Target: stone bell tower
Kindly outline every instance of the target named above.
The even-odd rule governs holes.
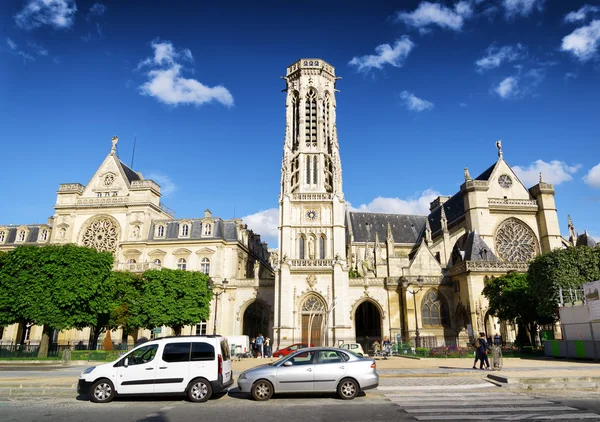
[[[337,344],[337,340],[350,338],[349,306],[347,297],[348,283],[345,237],[345,216],[341,166],[336,128],[336,115],[335,86],[337,78],[333,67],[321,59],[301,59],[287,68],[286,76],[282,77],[286,82],[286,125],[279,202],[280,217],[279,228],[279,248],[277,268],[275,319],[275,343],[284,345],[308,340],[308,335],[314,345]],[[310,313],[318,316],[311,318],[306,317]]]

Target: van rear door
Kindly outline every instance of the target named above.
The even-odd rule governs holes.
[[[232,365],[229,346],[227,339],[222,339],[220,344],[222,359],[222,373],[223,377],[222,378],[224,384],[230,381],[232,376]]]

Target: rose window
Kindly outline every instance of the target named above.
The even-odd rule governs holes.
[[[100,252],[104,251],[115,252],[117,248],[118,236],[118,232],[116,226],[112,221],[105,219],[93,222],[85,231],[83,237],[83,245],[85,246],[94,248]]]
[[[313,295],[310,295],[303,304],[302,309],[302,311],[315,312],[322,312],[325,310],[325,306],[323,302],[317,297]]]
[[[495,238],[495,244],[496,250],[501,258],[505,261],[512,262],[527,262],[531,260],[536,256],[538,249],[538,244],[537,239],[533,231],[523,223],[516,219],[512,218],[502,223],[497,232]]]

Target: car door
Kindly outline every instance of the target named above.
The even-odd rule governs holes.
[[[118,363],[116,384],[116,389],[119,394],[138,394],[153,393],[154,389],[154,381],[157,363],[156,355],[160,345],[154,344],[141,347],[132,351]]]
[[[189,381],[189,372],[190,360],[191,342],[171,342],[165,344],[159,358],[156,373],[154,391],[156,393],[170,393],[183,392]]]
[[[347,366],[343,357],[339,352],[332,350],[319,350],[317,356],[317,360],[314,366],[313,374],[314,390],[317,391],[336,391],[338,382],[345,376],[347,370]]]
[[[300,392],[313,391],[313,375],[315,355],[314,351],[294,353],[277,368],[275,392]]]

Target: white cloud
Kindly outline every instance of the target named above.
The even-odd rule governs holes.
[[[458,31],[462,29],[465,19],[470,18],[473,14],[473,10],[470,1],[460,1],[454,5],[454,10],[439,3],[433,3],[425,1],[420,3],[418,7],[412,12],[399,12],[396,17],[396,21],[404,22],[406,25],[418,28],[423,32],[427,32],[429,25],[436,25],[442,28]]]
[[[513,97],[517,95],[519,91],[518,85],[518,81],[517,77],[512,76],[504,79],[500,83],[494,90],[501,98],[509,98]]]
[[[271,208],[259,212],[242,217],[243,222],[249,226],[247,227],[251,229],[256,233],[261,235],[261,240],[266,241],[270,247],[276,246],[278,242],[279,208]]]
[[[587,25],[579,28],[575,30],[570,34],[564,37],[562,40],[561,50],[572,54],[581,61],[584,62],[592,58],[596,55],[600,42],[600,20],[594,20]]]
[[[487,48],[485,56],[475,62],[478,72],[481,72],[499,67],[504,62],[511,62],[523,58],[525,53],[525,48],[520,44],[516,44],[516,46],[504,46],[499,48],[494,43]]]
[[[599,188],[600,190],[600,164],[599,164],[590,169],[588,173],[584,178],[584,182],[590,186],[594,188]]]
[[[421,215],[428,215],[431,202],[441,194],[433,189],[427,189],[415,197],[407,199],[378,197],[373,200],[368,204],[361,204],[358,208],[354,208],[350,203],[349,208],[353,211],[383,213]]]
[[[106,12],[107,8],[104,4],[98,3],[94,3],[90,8],[88,12],[88,16],[87,17],[88,19],[95,16],[100,16],[104,14]]]
[[[178,188],[169,176],[163,173],[159,172],[152,172],[143,177],[146,179],[152,180],[160,186],[161,192],[163,196],[169,196],[173,194]]]
[[[434,108],[434,104],[426,100],[416,97],[414,94],[407,91],[403,91],[400,95],[400,97],[404,102],[405,106],[410,110],[419,112],[428,110]]]
[[[30,62],[34,62],[35,58],[30,54],[20,49],[16,43],[9,38],[6,38],[6,42],[8,47],[8,51],[13,54],[21,57],[22,58],[24,63]]]
[[[567,80],[572,79],[577,79],[578,76],[577,73],[573,72],[567,72],[564,77],[566,81]]]
[[[569,181],[573,179],[572,175],[580,169],[581,165],[570,166],[562,161],[554,160],[548,163],[542,160],[538,160],[526,167],[514,166],[513,169],[521,181],[526,186],[533,186],[539,183],[540,172],[542,175],[544,182],[556,185]]]
[[[568,23],[573,23],[585,20],[588,14],[592,14],[595,13],[600,12],[600,7],[588,5],[583,5],[579,10],[568,13],[564,18],[564,21]]]
[[[171,105],[190,104],[199,105],[210,102],[216,101],[228,107],[234,105],[234,99],[230,92],[224,87],[220,85],[212,87],[207,86],[194,79],[188,79],[181,76],[182,66],[177,60],[194,61],[190,49],[176,50],[171,42],[155,40],[152,44],[155,55],[140,62],[137,68],[151,67],[147,74],[149,80],[139,87],[140,93],[153,97],[166,104]]]
[[[404,36],[395,41],[393,47],[388,44],[383,44],[375,47],[376,55],[367,55],[359,57],[354,57],[349,63],[348,65],[357,66],[359,72],[365,72],[373,68],[381,69],[386,63],[394,67],[402,67],[407,57],[414,47],[414,43],[406,36]]]
[[[545,0],[503,0],[503,5],[505,9],[506,16],[510,18],[514,17],[518,15],[524,17],[529,16],[532,12],[536,10],[539,12],[543,11]]]
[[[48,25],[58,29],[65,29],[70,27],[74,24],[74,19],[77,8],[74,0],[29,0],[23,9],[18,13],[14,17],[17,26],[27,30],[37,28],[41,26]]]

